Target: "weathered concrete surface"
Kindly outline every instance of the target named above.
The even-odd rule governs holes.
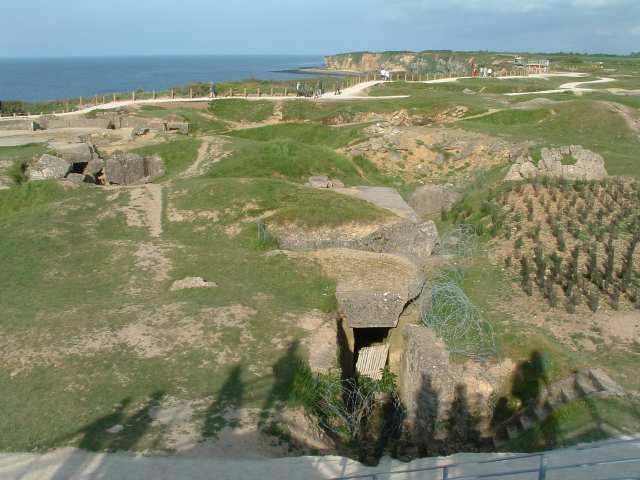
[[[26,173],[30,180],[36,180],[57,179],[64,178],[70,169],[70,164],[65,160],[61,158],[47,154],[45,154],[40,157],[29,162],[27,166]]]
[[[562,178],[569,180],[601,180],[607,177],[604,160],[602,156],[594,152],[587,150],[580,146],[573,145],[559,148],[542,148],[541,153],[541,159],[537,166],[533,162],[530,157],[521,156],[510,169],[504,180],[508,181],[515,181],[542,176]]]
[[[87,163],[98,157],[95,148],[92,144],[83,142],[75,143],[53,142],[49,142],[49,148],[56,153],[56,155],[64,159],[70,163]]]
[[[399,255],[375,253],[346,249],[328,249],[305,253],[288,252],[292,256],[306,256],[317,259],[328,276],[336,280],[336,297],[340,314],[351,328],[395,327],[401,314],[408,302],[419,296],[425,283],[425,275],[413,262]]]
[[[404,350],[402,358],[402,370],[400,386],[400,395],[407,410],[408,420],[414,427],[419,437],[426,438],[432,438],[436,433],[437,422],[442,419],[449,405],[448,400],[452,397],[456,382],[455,373],[450,371],[449,354],[446,346],[433,330],[420,325],[406,325],[404,331]]]
[[[395,189],[388,187],[379,187],[357,186],[359,187],[339,188],[335,188],[334,191],[361,199],[380,207],[388,210],[405,219],[415,222],[419,221],[415,211],[408,205]]]
[[[29,119],[10,119],[8,120],[6,119],[0,122],[0,130],[21,130],[34,131],[35,127],[34,121]]]
[[[114,155],[106,160],[104,169],[107,180],[110,184],[125,185],[132,185],[148,183],[155,178],[163,176],[165,172],[164,165],[161,158],[157,156],[145,157],[136,154],[128,153]]]
[[[437,243],[439,238],[436,226],[432,221],[421,223],[408,222],[390,218],[387,223],[379,227],[372,225],[355,226],[351,225],[320,230],[306,230],[301,228],[270,226],[270,230],[278,237],[281,248],[289,250],[314,250],[332,248],[346,248],[381,253],[387,253],[403,255],[418,264],[423,265],[431,255]]]
[[[506,480],[521,480],[525,478],[538,478],[537,473],[527,475],[510,473],[523,470],[536,470],[541,463],[538,456],[524,456],[513,453],[472,454],[462,453],[447,457],[425,458],[406,463],[384,457],[376,467],[367,467],[351,459],[335,456],[313,457],[308,456],[273,459],[238,459],[203,457],[183,458],[172,456],[150,456],[121,453],[96,453],[67,448],[45,453],[14,453],[0,454],[0,477],[4,480],[83,480],[106,479],[131,480],[242,480],[265,479],[316,480],[346,477],[352,475],[379,475],[375,478],[394,480],[439,480],[443,478],[442,469],[435,468],[449,465],[449,478],[468,477],[501,473],[500,478]],[[640,436],[632,436],[546,452],[547,480],[591,480],[611,478],[637,478],[640,474],[640,462],[623,460],[640,457]],[[586,465],[578,467],[554,469],[565,465]]]
[[[417,188],[410,198],[408,203],[414,210],[418,216],[422,217],[439,213],[443,210],[448,211],[460,197],[460,194],[449,187],[441,185],[425,185]]]

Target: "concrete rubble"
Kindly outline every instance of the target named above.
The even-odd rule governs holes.
[[[540,161],[536,165],[531,157],[527,155],[521,155],[511,167],[504,181],[517,181],[537,177],[545,176],[570,180],[602,180],[608,176],[605,167],[604,159],[601,155],[576,145],[557,148],[542,148]]]

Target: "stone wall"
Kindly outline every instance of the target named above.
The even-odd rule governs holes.
[[[34,131],[35,127],[33,120],[27,119],[12,119],[8,120],[0,120],[0,130],[23,130]]]

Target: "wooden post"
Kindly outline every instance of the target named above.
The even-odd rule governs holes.
[[[288,89],[289,88],[285,87],[284,92],[284,96],[287,97],[288,95]]]
[[[136,94],[134,90],[132,93],[132,99],[135,103],[136,99]]]
[[[247,90],[248,89],[244,88],[244,96],[246,99],[247,95]]]
[[[156,98],[156,92],[154,89],[152,92],[152,99],[155,100]]]
[[[102,104],[106,104],[106,96],[103,95],[102,98]]]
[[[261,97],[261,90],[258,86],[257,92],[257,96],[260,97]]]
[[[115,92],[113,94],[113,102],[115,103],[117,100],[117,96]]]
[[[83,100],[82,95],[79,99],[79,106],[82,107],[83,105]]]
[[[274,95],[274,91],[273,87],[271,87],[270,92],[270,96],[273,97]]]
[[[192,99],[193,97],[193,89],[191,88],[189,93],[190,97],[188,98]]]
[[[174,89],[171,89],[171,98],[172,100],[175,99],[175,93]]]

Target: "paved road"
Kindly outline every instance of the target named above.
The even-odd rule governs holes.
[[[0,478],[4,480],[111,480],[237,480],[260,479],[314,480],[342,478],[361,474],[367,480],[442,480],[442,466],[449,466],[449,478],[453,480],[462,478],[499,478],[503,480],[531,480],[540,478],[537,471],[541,463],[539,456],[507,454],[458,454],[451,457],[428,458],[406,463],[384,458],[377,467],[366,467],[355,461],[336,456],[269,459],[186,458],[182,457],[131,455],[122,453],[108,454],[92,453],[68,448],[45,453],[0,454]],[[545,454],[546,480],[587,480],[640,479],[640,437],[628,437],[623,439],[584,445],[574,448],[551,451]],[[489,477],[488,474],[501,474],[500,477]]]
[[[328,92],[322,95],[319,99],[291,96],[272,96],[264,95],[259,97],[255,96],[245,97],[233,97],[254,101],[264,100],[271,101],[306,100],[311,101],[336,100],[386,100],[393,99],[406,98],[409,96],[383,96],[369,97],[364,94],[366,89],[382,82],[380,81],[370,81],[361,83],[357,85],[344,89],[342,95],[336,95],[332,92]],[[215,98],[207,97],[185,98],[176,98],[172,99],[166,96],[166,98],[127,100],[118,101],[95,105],[71,112],[55,114],[58,117],[64,117],[85,114],[100,110],[110,110],[128,107],[138,105],[146,105],[176,103],[192,103],[218,101],[227,99],[230,97],[219,97]],[[38,114],[18,116],[17,119],[36,119],[41,116]],[[11,117],[0,117],[0,121],[7,121],[14,120],[17,118]]]

